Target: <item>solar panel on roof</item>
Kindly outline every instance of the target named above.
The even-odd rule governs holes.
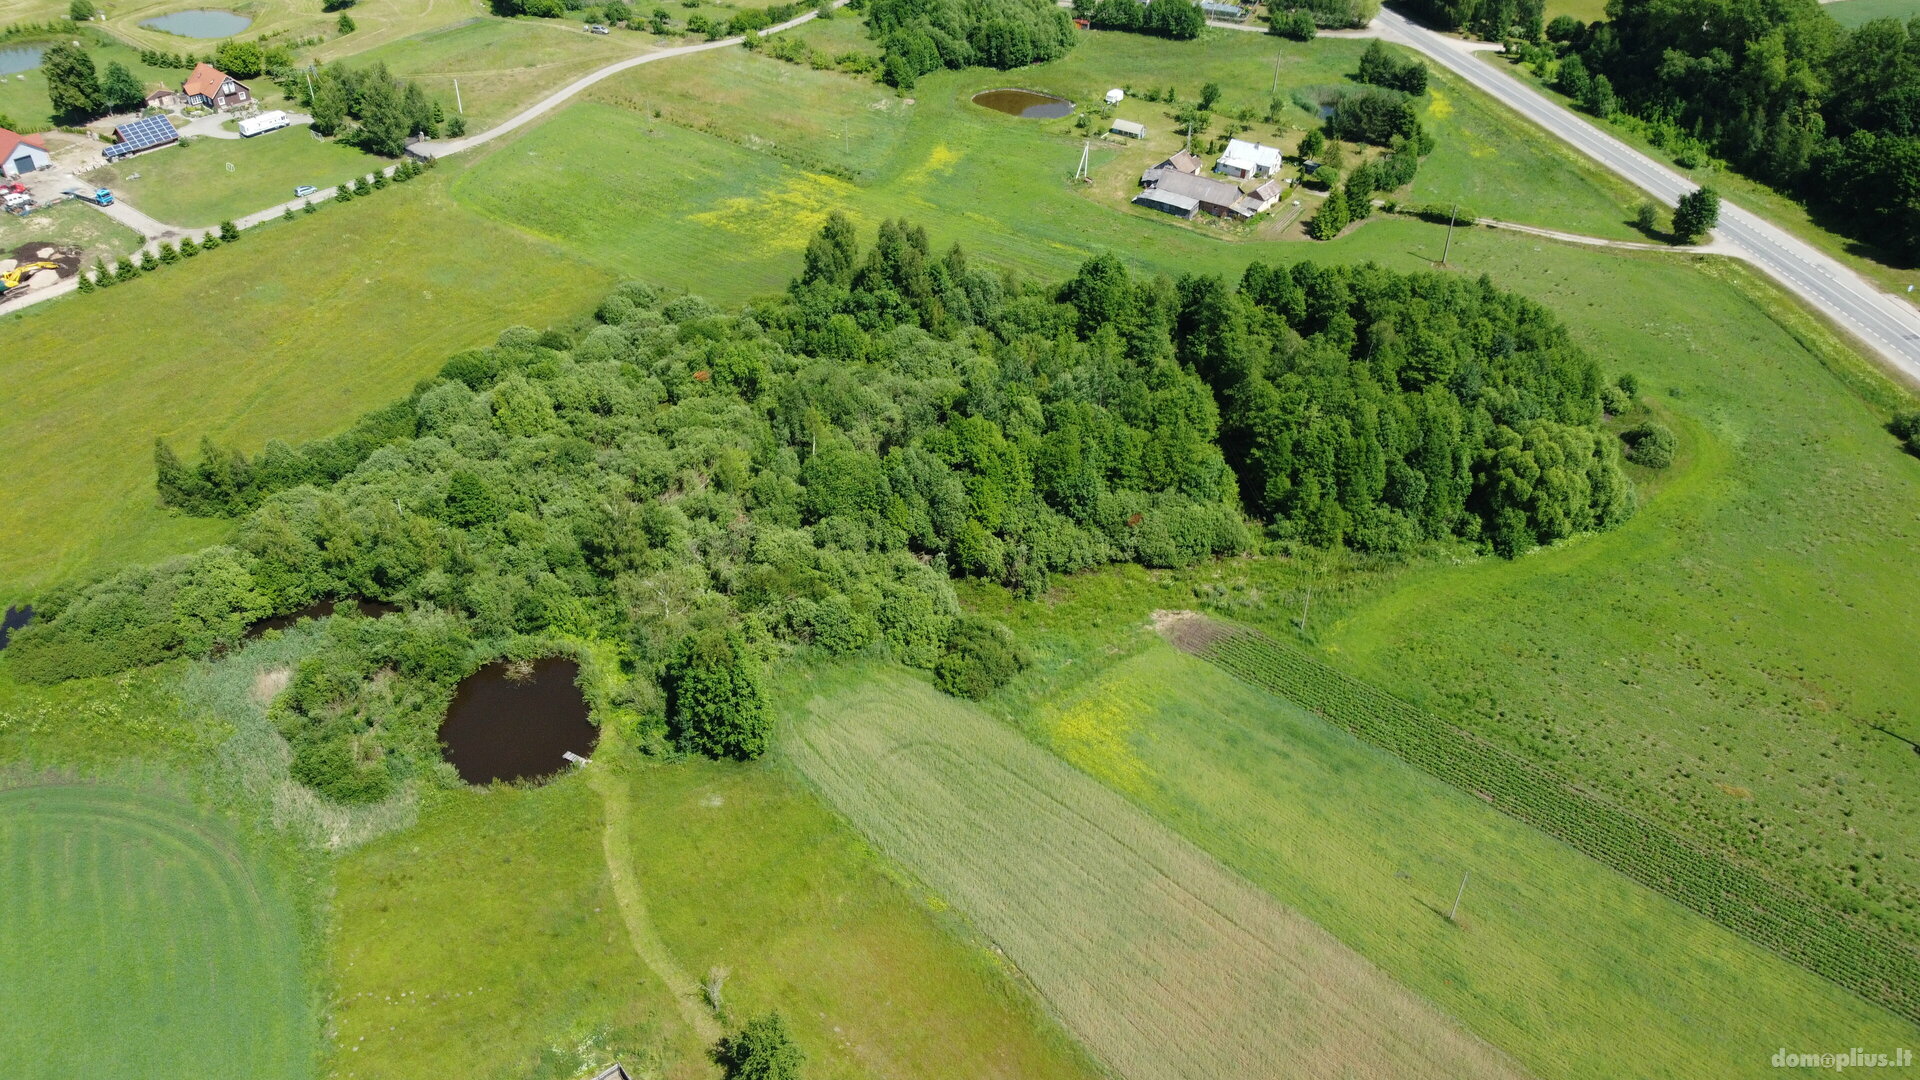
[[[177,132],[165,115],[140,119],[117,127],[116,132],[120,140],[114,149],[118,155],[128,154],[177,140]]]

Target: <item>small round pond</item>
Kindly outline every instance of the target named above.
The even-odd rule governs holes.
[[[1000,112],[1025,118],[1048,119],[1064,117],[1073,113],[1075,106],[1071,101],[1042,93],[1018,89],[997,89],[975,94],[971,100],[975,103]]]
[[[226,10],[212,9],[190,9],[170,13],[141,21],[139,26],[185,37],[209,39],[230,37],[247,29],[253,21],[250,17]]]
[[[33,45],[0,49],[0,76],[12,75],[40,67],[46,46]]]
[[[592,753],[598,729],[588,720],[588,706],[575,682],[579,668],[575,660],[547,657],[531,663],[500,661],[487,665],[461,682],[438,733],[447,758],[464,781],[474,784],[540,778],[565,768],[567,752],[584,757]]]

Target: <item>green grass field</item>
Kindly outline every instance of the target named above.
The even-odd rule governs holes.
[[[883,217],[905,215],[926,226],[939,243],[962,240],[970,251],[1024,272],[1052,275],[1093,250],[1118,250],[1154,269],[1241,266],[1255,258],[1336,258],[1369,245],[1359,238],[1331,246],[1240,244],[1126,203],[1114,193],[1077,191],[1070,178],[1082,144],[1068,122],[1020,121],[970,104],[972,94],[1010,81],[993,71],[942,72],[920,81],[910,107],[869,81],[789,65],[740,51],[649,64],[608,81],[592,93],[601,104],[575,104],[533,130],[492,149],[455,190],[460,200],[483,213],[568,245],[599,262],[723,299],[736,299],[783,286],[806,240],[833,208],[871,226]],[[1430,107],[1440,144],[1415,192],[1423,202],[1460,197],[1484,214],[1592,232],[1626,236],[1626,193],[1553,151],[1533,149],[1462,90]],[[1094,35],[1066,59],[1020,71],[1019,83],[1084,101],[1155,71],[1179,71],[1179,93],[1192,98],[1206,77],[1239,87],[1267,79],[1280,55],[1283,87],[1335,81],[1358,60],[1358,43],[1332,39],[1301,48],[1250,35],[1226,35],[1189,46],[1122,34]],[[1097,154],[1096,175],[1130,177],[1177,143],[1165,118],[1150,116],[1168,143]]]
[[[1823,5],[1823,9],[1843,25],[1849,27],[1856,27],[1874,19],[1892,18],[1904,22],[1920,14],[1920,0],[1840,0]]]
[[[294,915],[273,875],[244,852],[230,829],[172,797],[102,786],[57,783],[0,790],[0,895],[6,898],[0,930],[0,1056],[12,1075],[59,1080],[119,1074],[161,1080],[225,1076],[301,1080],[314,1075],[315,1035]]]
[[[91,207],[75,201],[68,201],[37,210],[26,217],[0,216],[0,252],[10,253],[24,245],[44,243],[79,248],[88,262],[101,255],[109,259],[137,250],[141,242],[137,234]]]
[[[442,187],[451,165],[412,183],[247,234],[243,241],[106,292],[63,299],[0,319],[0,330],[15,349],[7,371],[11,407],[0,420],[0,450],[10,465],[0,480],[0,500],[11,509],[0,529],[0,596],[21,597],[59,578],[193,548],[220,535],[222,523],[181,517],[155,508],[150,459],[155,436],[195,445],[203,433],[257,450],[270,436],[297,440],[338,430],[363,412],[401,396],[460,348],[492,340],[505,325],[555,325],[592,308],[611,281],[606,272],[516,233],[460,213]]]
[[[730,970],[722,999],[734,1024],[769,1007],[782,1009],[809,1055],[808,1077],[1092,1078],[1078,1053],[1020,992],[992,954],[949,933],[941,918],[901,888],[847,828],[777,766],[692,763],[620,771],[609,779],[625,828],[608,840],[609,809],[585,776],[571,775],[538,788],[455,793],[424,812],[418,826],[350,853],[339,864],[333,959],[335,1006],[328,1072],[339,1079],[436,1075],[571,1080],[616,1058],[635,1076],[707,1077],[706,1043],[684,1012],[693,1008],[710,1035],[721,1027],[685,991],[716,966]],[[608,869],[608,856],[622,858],[639,893],[637,916],[654,952],[642,960]],[[665,983],[655,965],[671,969],[682,987]]]
[[[1521,1076],[1515,1064],[1296,912],[1258,891],[1117,795],[1036,747],[980,710],[897,670],[863,666],[825,673],[818,684],[790,691],[788,754],[804,774],[883,851],[902,862],[995,941],[1081,1042],[1117,1074],[1142,1080],[1178,1077]]]
[[[148,152],[116,165],[106,165],[88,174],[88,180],[110,188],[129,204],[163,223],[201,229],[292,199],[297,185],[327,187],[383,168],[391,162],[334,141],[315,138],[304,125],[282,129],[246,139],[196,138],[189,144]]]
[[[1021,719],[1042,741],[1455,1015],[1542,1077],[1695,1076],[1764,1076],[1779,1045],[1903,1045],[1920,1031],[1490,808],[1211,666],[1176,652],[1142,629],[1129,644],[1133,654],[1064,691],[1040,694]],[[1444,919],[1463,873],[1470,873],[1459,926]]]
[[[787,1014],[809,1056],[808,1078],[908,1076],[930,1080],[1092,1080],[1097,1071],[1015,980],[1017,974],[934,897],[906,888],[845,823],[780,764],[692,763],[637,769],[624,780],[634,824],[629,850],[653,923],[680,965],[697,979],[717,967],[729,970],[724,997],[735,1020],[775,1007]]]

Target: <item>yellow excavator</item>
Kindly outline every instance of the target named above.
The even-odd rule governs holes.
[[[34,274],[41,270],[59,270],[59,264],[47,261],[24,264],[0,273],[0,295],[5,295],[20,287]]]

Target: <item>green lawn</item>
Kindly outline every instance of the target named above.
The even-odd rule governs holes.
[[[1694,1077],[1709,1060],[1716,1077],[1772,1075],[1770,1056],[1780,1046],[1905,1045],[1920,1031],[1435,779],[1200,661],[1181,655],[1142,629],[1129,644],[1133,655],[1064,691],[1040,694],[1021,719],[1040,739],[1335,935],[1508,1051],[1540,1077]],[[1464,872],[1470,874],[1459,926],[1444,919]],[[1054,614],[1055,622],[1084,612],[1078,605]]]
[[[316,215],[251,231],[239,242],[111,290],[53,301],[0,320],[11,349],[7,373],[10,407],[0,419],[0,502],[11,510],[0,526],[0,597],[20,597],[63,577],[194,548],[221,535],[222,524],[164,513],[154,503],[150,457],[155,436],[194,445],[204,433],[256,450],[270,437],[298,440],[337,431],[362,413],[402,395],[460,348],[491,340],[508,324],[551,325],[591,309],[611,280],[603,270],[462,212],[443,192],[451,163],[424,178],[345,205],[328,203]]]
[[[0,253],[11,253],[24,245],[44,243],[79,248],[88,262],[101,255],[108,259],[137,250],[141,244],[140,236],[93,207],[74,201],[66,201],[34,212],[26,217],[0,216]]]
[[[1920,0],[1840,0],[1824,5],[1823,9],[1843,25],[1849,27],[1856,27],[1874,19],[1891,18],[1904,22],[1920,14]]]
[[[161,1080],[223,1076],[303,1080],[313,1075],[316,1036],[294,914],[274,876],[243,850],[232,830],[170,796],[93,785],[54,783],[0,790],[0,895],[6,898],[0,933],[0,1054],[10,1075],[61,1080],[119,1074]]]
[[[385,167],[391,162],[334,141],[315,138],[306,126],[294,126],[246,139],[194,138],[188,144],[152,151],[88,174],[88,180],[110,188],[127,203],[162,222],[201,230],[293,198],[296,186],[328,187]]]

